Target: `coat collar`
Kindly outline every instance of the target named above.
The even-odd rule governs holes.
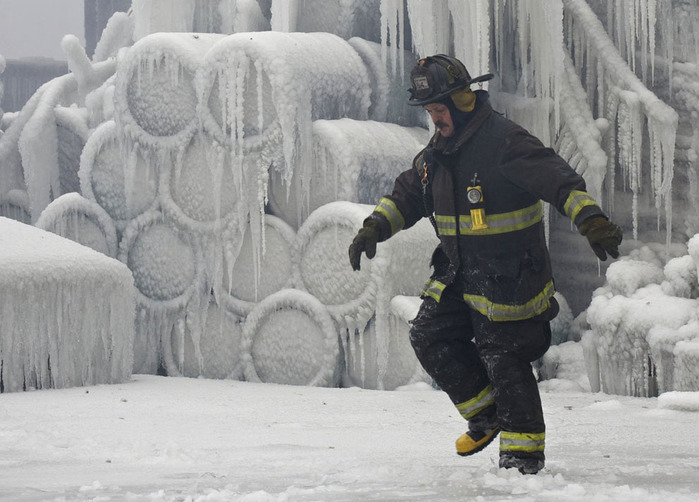
[[[474,113],[474,115],[464,127],[456,131],[456,135],[448,138],[444,138],[437,131],[430,141],[430,145],[434,146],[435,149],[446,155],[452,154],[460,148],[463,144],[467,142],[493,112],[489,100],[484,100]]]

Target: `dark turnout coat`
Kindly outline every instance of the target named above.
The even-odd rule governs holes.
[[[585,181],[562,158],[521,127],[493,110],[484,92],[478,106],[467,123],[448,139],[435,134],[426,148],[417,155],[411,168],[397,177],[392,194],[382,198],[370,217],[380,223],[382,240],[432,214],[441,243],[433,254],[434,273],[422,293],[438,300],[446,286],[453,285],[469,306],[494,321],[523,320],[540,314],[548,309],[555,291],[548,251],[545,240],[542,201],[548,202],[578,226],[587,218],[604,214],[586,190]],[[481,200],[474,203],[479,193],[471,191],[471,202],[467,194],[474,186],[480,191]]]

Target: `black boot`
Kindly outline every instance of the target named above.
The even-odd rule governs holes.
[[[514,468],[518,469],[521,474],[535,474],[544,468],[545,463],[543,459],[529,456],[524,456],[518,457],[511,453],[505,453],[500,455],[499,463],[499,467],[507,469]]]

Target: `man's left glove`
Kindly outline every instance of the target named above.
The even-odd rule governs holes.
[[[579,228],[579,233],[587,238],[591,247],[599,259],[603,261],[607,260],[607,253],[615,259],[619,256],[618,247],[622,240],[622,232],[619,226],[601,216],[594,216],[584,221]]]
[[[355,271],[360,270],[360,265],[361,253],[365,252],[368,259],[372,259],[376,253],[376,247],[379,240],[380,232],[379,222],[371,219],[365,220],[363,228],[359,230],[349,248],[349,258],[351,266]]]

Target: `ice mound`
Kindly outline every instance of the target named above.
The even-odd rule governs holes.
[[[35,227],[0,217],[0,309],[3,329],[0,333],[0,386],[6,393],[34,388],[57,388],[123,382],[131,376],[133,357],[134,295],[132,274],[124,264],[86,247]]]

